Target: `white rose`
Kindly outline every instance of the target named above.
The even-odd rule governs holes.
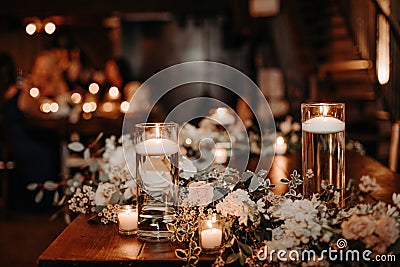
[[[110,183],[100,183],[98,186],[98,187],[95,194],[94,199],[95,204],[101,206],[105,206],[109,204],[112,196],[116,191],[116,189],[114,185]]]

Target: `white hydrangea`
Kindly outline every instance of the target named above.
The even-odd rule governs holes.
[[[302,243],[307,244],[311,241],[317,241],[322,234],[322,221],[319,219],[317,207],[320,202],[314,202],[306,199],[293,201],[290,199],[286,199],[281,204],[278,209],[271,214],[271,217],[283,222],[283,223],[280,227],[283,231],[284,239],[273,239],[277,242],[276,246],[283,246],[287,248],[293,248],[300,245]]]
[[[232,215],[238,217],[239,217],[239,224],[243,224],[247,226],[248,219],[254,221],[256,216],[257,210],[257,204],[250,199],[248,192],[241,189],[237,189],[229,194],[224,198],[223,202],[217,203],[216,208],[217,212],[219,212],[224,216]]]

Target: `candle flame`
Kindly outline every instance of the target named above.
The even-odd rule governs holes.
[[[328,114],[329,108],[326,106],[321,106],[320,109],[320,114],[321,112],[323,116],[327,116]]]
[[[160,138],[161,136],[160,131],[160,127],[158,123],[156,123],[156,127],[155,130],[156,134],[156,138]]]
[[[276,144],[281,145],[282,145],[286,142],[284,142],[284,138],[282,136],[278,136],[280,137],[277,137],[276,142]]]

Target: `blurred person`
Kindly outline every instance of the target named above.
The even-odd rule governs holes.
[[[125,59],[121,57],[113,59],[107,60],[104,67],[105,83],[105,88],[107,91],[105,92],[106,94],[111,86],[116,86],[119,90],[121,94],[121,99],[125,100],[127,95],[131,95],[130,90],[136,90],[138,86],[133,80],[132,76],[131,69],[129,62]]]
[[[23,106],[23,96],[27,94],[22,85],[17,79],[15,64],[12,58],[9,54],[2,52],[0,55],[0,86],[1,112],[3,120],[5,133],[10,146],[16,155],[16,163],[18,174],[10,183],[10,203],[13,207],[36,208],[40,209],[51,205],[49,201],[45,201],[39,206],[34,206],[33,196],[31,192],[27,191],[26,186],[32,182],[43,182],[47,180],[54,180],[58,179],[59,173],[59,152],[57,136],[52,132],[45,130],[33,130],[26,127],[25,122],[29,117],[20,106]]]
[[[62,71],[53,52],[49,51],[43,51],[36,56],[31,72],[31,73],[24,81],[25,91],[21,94],[21,98],[19,101],[19,106],[23,112],[30,116],[37,117],[42,117],[45,115],[40,110],[40,106],[44,98],[45,99],[51,99],[55,101],[59,104],[60,108],[66,106],[69,100],[69,93],[68,95],[69,88],[62,75]],[[39,88],[39,97],[34,98],[29,95],[29,89],[33,87]]]

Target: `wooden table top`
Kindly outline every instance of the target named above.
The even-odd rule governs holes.
[[[83,215],[79,215],[56,239],[38,258],[38,267],[57,266],[142,266],[154,266],[162,264],[170,266],[182,266],[183,262],[176,258],[174,252],[175,246],[169,242],[161,243],[150,243],[139,240],[136,236],[125,237],[118,234],[117,224],[109,224],[105,225],[101,224],[96,225],[88,223],[88,216]],[[346,178],[352,178],[357,180],[363,175],[369,175],[376,178],[381,188],[381,190],[373,195],[379,200],[391,202],[391,197],[394,192],[400,191],[400,175],[392,172],[385,166],[374,159],[354,153],[346,153]],[[300,165],[300,157],[297,155],[286,155],[284,156],[276,156],[272,167],[268,176],[273,180],[288,176],[293,170],[301,170]],[[199,266],[210,266],[216,256],[202,254]]]

